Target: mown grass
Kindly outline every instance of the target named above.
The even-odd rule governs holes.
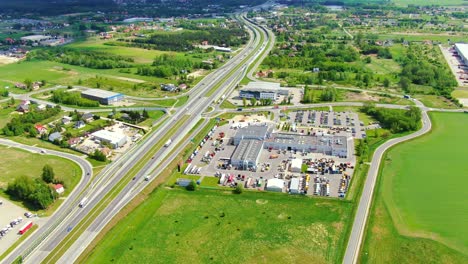
[[[161,188],[150,195],[148,199],[111,230],[108,234],[83,263],[121,262],[164,263],[188,262],[193,263],[225,263],[228,259],[230,263],[253,263],[262,262],[289,263],[306,259],[316,263],[334,263],[339,261],[340,250],[344,247],[344,233],[349,220],[345,215],[349,214],[352,207],[350,203],[334,200],[316,199],[300,196],[287,196],[283,194],[246,192],[241,195],[234,195],[230,191],[210,190],[201,189],[194,192],[189,192],[179,188],[171,189]]]
[[[363,263],[383,262],[388,263],[466,263],[468,259],[468,246],[467,206],[463,195],[467,180],[463,173],[466,169],[464,158],[468,153],[468,149],[463,147],[463,142],[468,142],[465,131],[468,127],[468,115],[461,113],[430,113],[433,124],[433,129],[431,133],[391,149],[384,157],[384,165],[377,183],[376,198],[372,207],[370,219],[361,256]]]

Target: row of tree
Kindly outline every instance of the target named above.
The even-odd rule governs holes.
[[[35,209],[45,209],[54,202],[54,200],[58,198],[58,195],[54,188],[53,188],[48,184],[55,183],[59,183],[63,184],[63,182],[56,179],[52,166],[46,164],[43,168],[41,178],[31,179],[33,178],[24,175],[17,177],[13,182],[9,183],[6,192],[10,195],[15,198],[23,201],[31,205]]]
[[[127,68],[132,67],[132,62],[135,62],[132,58],[101,52],[81,50],[77,50],[69,48],[56,48],[38,49],[33,51],[28,54],[28,59],[39,59],[43,60],[56,61],[62,63],[79,66],[96,69],[104,69],[123,68]]]
[[[56,103],[60,103],[68,105],[74,105],[84,107],[99,107],[99,102],[91,100],[84,98],[81,97],[80,93],[76,92],[68,92],[61,90],[54,90],[56,91],[52,91],[52,95],[51,100],[52,101]]]

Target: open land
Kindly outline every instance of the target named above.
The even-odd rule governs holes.
[[[343,235],[348,225],[347,216],[351,211],[351,204],[332,200],[316,200],[305,197],[291,197],[268,193],[245,192],[241,195],[234,195],[229,191],[202,190],[194,192],[189,192],[177,189],[161,189],[153,193],[149,199],[142,204],[111,231],[86,260],[86,263],[106,262],[111,261],[118,263],[139,262],[166,263],[171,262],[212,263],[224,263],[228,258],[231,263],[255,263],[262,262],[289,263],[307,259],[311,260],[315,263],[333,263],[339,260],[345,239]],[[235,257],[231,252],[236,252]]]
[[[463,220],[468,218],[464,196],[464,187],[468,183],[464,173],[466,168],[464,159],[468,153],[468,149],[464,146],[467,140],[465,131],[468,127],[468,116],[463,113],[456,114],[450,113],[431,113],[431,118],[433,122],[433,130],[430,134],[401,145],[395,147],[388,152],[378,185],[376,200],[372,210],[370,221],[363,250],[362,259],[364,263],[382,262],[403,262],[466,263],[468,257],[467,222]]]

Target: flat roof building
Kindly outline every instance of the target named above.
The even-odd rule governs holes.
[[[237,132],[233,138],[233,142],[234,146],[239,144],[241,140],[253,139],[258,140],[264,140],[268,137],[269,131],[269,127],[266,125],[250,125],[245,127],[239,128]]]
[[[290,168],[291,172],[301,172],[302,168],[302,163],[303,163],[302,159],[292,159],[291,162],[291,166]]]
[[[270,179],[269,178],[266,184],[266,190],[271,191],[282,192],[285,184],[285,181],[280,179],[274,178]]]
[[[40,35],[29,35],[31,36],[26,36],[19,38],[23,41],[27,41],[38,42],[50,39],[52,38],[50,36]]]
[[[277,100],[280,95],[287,96],[289,95],[289,89],[281,88],[279,83],[263,82],[250,82],[244,87],[239,91],[239,97],[248,99],[252,98],[261,99],[268,99]]]
[[[241,140],[235,150],[231,158],[231,165],[239,169],[243,170],[256,169],[260,152],[262,148],[263,142],[260,140],[251,139],[247,140]]]
[[[465,66],[468,66],[468,44],[462,43],[456,43],[455,45],[455,49],[461,58],[461,59]]]
[[[91,134],[93,137],[101,142],[109,144],[111,147],[115,149],[120,147],[124,145],[127,141],[127,139],[126,135],[116,132],[105,130],[100,130]]]
[[[81,97],[95,101],[97,101],[101,104],[106,105],[110,105],[116,102],[123,100],[124,96],[123,94],[113,92],[99,89],[88,89],[88,90],[81,92]]]
[[[273,133],[270,137],[266,139],[263,146],[268,149],[282,150],[286,150],[291,151],[291,150],[298,151],[316,153],[322,153],[326,155],[329,155],[341,157],[347,157],[347,138],[344,136],[316,136],[302,135],[283,133]]]
[[[298,194],[300,191],[300,182],[298,178],[292,178],[290,182],[289,191],[289,193],[294,194]]]

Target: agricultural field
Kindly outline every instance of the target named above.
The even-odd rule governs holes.
[[[48,155],[36,154],[18,149],[14,148],[10,148],[0,145],[0,152],[2,153],[2,157],[0,160],[0,165],[2,168],[2,173],[0,176],[0,182],[1,188],[6,188],[8,184],[14,180],[16,176],[23,175],[35,178],[41,177],[42,168],[46,163],[53,167],[56,178],[63,179],[66,189],[65,195],[69,193],[79,181],[81,177],[81,170],[78,165],[68,160],[53,156]]]
[[[443,1],[437,0],[392,0],[390,1],[396,4],[394,5],[401,6],[415,5],[422,6],[429,6],[433,5],[444,6],[459,6],[466,5],[466,1],[464,0],[441,0]]]
[[[344,247],[352,204],[336,200],[314,199],[298,196],[292,196],[270,193],[245,192],[240,195],[234,195],[230,191],[210,190],[203,189],[192,192],[177,188],[173,189],[162,188],[152,193],[149,199],[132,212],[106,235],[104,239],[85,259],[83,263],[101,263],[105,262],[124,263],[177,263],[181,262],[200,263],[225,263],[228,258],[230,263],[284,263],[299,262],[306,259],[314,263],[339,263]]]
[[[409,142],[396,146],[389,151],[384,158],[385,162],[377,186],[376,199],[372,208],[370,220],[362,253],[362,263],[384,262],[389,263],[466,263],[468,259],[468,222],[464,221],[468,218],[468,210],[464,193],[468,180],[465,176],[466,166],[465,158],[468,154],[468,148],[464,147],[468,141],[465,133],[468,128],[468,115],[464,113],[430,113],[433,124],[433,130],[428,134]]]

